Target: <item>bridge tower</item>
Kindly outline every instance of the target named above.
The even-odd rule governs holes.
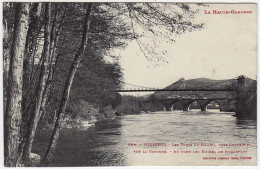
[[[245,113],[246,105],[246,100],[245,96],[247,92],[246,84],[246,80],[245,76],[242,75],[238,77],[237,82],[236,100],[236,116],[241,116]]]
[[[237,92],[241,93],[242,92],[246,92],[246,80],[245,76],[242,75],[238,77],[237,82]]]

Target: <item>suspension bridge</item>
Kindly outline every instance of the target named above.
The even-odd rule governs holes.
[[[158,88],[141,86],[129,83],[123,82],[123,86],[121,89],[115,90],[113,91],[116,92],[153,92],[160,91],[158,92],[169,91],[237,91],[238,78],[239,79],[245,79],[245,84],[246,86],[248,82],[249,84],[249,78],[245,76],[241,75],[232,79],[224,80],[214,83],[204,84],[203,85],[200,83],[194,84],[193,83],[191,87],[188,86],[190,85],[189,83],[186,87],[185,82],[182,86],[174,87]]]

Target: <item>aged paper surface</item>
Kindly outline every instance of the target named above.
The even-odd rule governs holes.
[[[257,160],[257,45],[257,3],[151,3],[147,2],[139,3],[116,2],[110,3],[98,2],[94,3],[84,2],[73,3],[53,2],[26,2],[22,3],[5,1],[3,5],[3,78],[4,140],[4,165],[13,167],[18,166],[86,167],[103,166],[257,166]]]

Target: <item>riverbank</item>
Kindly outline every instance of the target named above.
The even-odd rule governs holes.
[[[78,118],[73,118],[70,116],[66,116],[64,120],[63,127],[64,128],[70,129],[71,128],[83,128],[81,129],[87,128],[91,126],[95,125],[96,122],[100,122],[106,120],[112,120],[116,118],[116,111],[110,108],[108,108],[103,111],[105,112],[94,114],[96,115],[91,115],[87,118],[77,117]]]
[[[85,129],[91,126],[95,125],[95,123],[104,121],[105,120],[112,120],[116,118],[117,116],[116,110],[112,109],[110,106],[102,109],[99,109],[93,106],[85,105],[87,106],[83,108],[76,112],[71,109],[69,109],[65,116],[65,117],[62,124],[62,128],[69,129],[75,128],[80,129]],[[50,121],[51,120],[42,120],[38,128],[38,132],[47,131],[53,131],[56,119],[57,118],[55,118]],[[82,110],[81,112],[79,111]]]

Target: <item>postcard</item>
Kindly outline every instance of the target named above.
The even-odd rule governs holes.
[[[19,2],[4,1],[2,5],[3,15],[2,31],[3,43],[3,75],[4,165],[8,167],[65,167],[128,166],[257,166],[257,3],[251,3],[139,2]]]

